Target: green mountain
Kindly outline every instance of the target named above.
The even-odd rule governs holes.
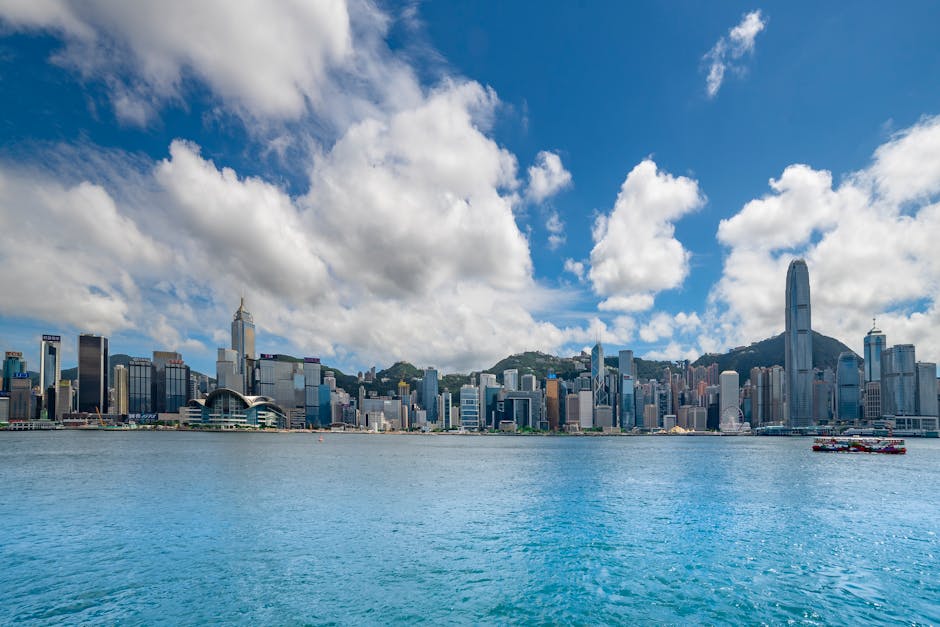
[[[555,373],[559,378],[568,379],[576,377],[583,369],[582,363],[576,358],[564,358],[533,351],[526,352],[506,357],[484,371],[500,376],[503,371],[509,369],[517,369],[520,377],[524,374],[534,374],[539,380],[544,379],[551,372]]]
[[[708,366],[717,362],[719,371],[730,370],[737,371],[743,379],[747,378],[750,369],[755,367],[779,365],[783,366],[785,362],[785,352],[784,333],[779,335],[744,347],[737,347],[724,354],[705,354],[693,362],[693,366]],[[813,366],[821,369],[830,368],[835,371],[839,354],[845,351],[854,352],[838,340],[813,331]]]
[[[387,379],[391,383],[397,384],[399,381],[403,380],[410,383],[413,379],[422,377],[423,371],[419,369],[411,363],[403,361],[399,361],[390,367],[376,373],[376,379],[381,382],[383,379]]]

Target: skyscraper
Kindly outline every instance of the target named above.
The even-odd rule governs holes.
[[[560,421],[561,401],[559,381],[555,374],[549,374],[545,384],[546,412],[550,430],[557,431],[559,427]]]
[[[50,400],[54,406],[55,398],[48,399],[50,387],[52,390],[51,396],[55,395],[55,387],[61,377],[61,337],[57,335],[43,335],[41,340],[40,363],[40,392],[43,399],[43,406],[47,407]]]
[[[503,380],[503,386],[506,391],[515,391],[519,390],[519,377],[517,369],[507,369],[502,372]]]
[[[131,358],[128,364],[128,413],[133,415],[148,414],[154,413],[153,392],[153,366],[150,358]]]
[[[720,422],[739,422],[739,375],[736,371],[730,370],[726,370],[721,373],[719,379],[720,383],[719,402]]]
[[[255,326],[252,315],[245,309],[243,296],[238,309],[235,313],[231,327],[232,341],[232,349],[238,352],[238,371],[243,380],[242,390],[246,393],[251,393],[250,374],[246,365],[246,360],[253,360],[255,353]]]
[[[496,375],[482,371],[479,376],[479,410],[480,424],[484,426],[489,426],[493,418],[489,409],[489,404],[487,398],[487,390],[491,388],[499,388]]]
[[[785,367],[787,380],[786,391],[787,397],[788,419],[790,427],[804,427],[812,425],[812,393],[813,387],[812,338],[809,277],[805,260],[799,259],[790,262],[786,280],[785,337]]]
[[[937,370],[936,362],[916,362],[916,381],[917,391],[916,395],[917,399],[915,410],[918,416],[938,416],[940,412],[938,407]]]
[[[425,368],[422,384],[422,390],[421,405],[425,409],[428,422],[437,423],[438,419],[438,374],[436,369],[432,367]]]
[[[108,413],[109,369],[108,338],[91,334],[81,334],[78,338],[78,411],[85,413]]]
[[[119,364],[114,367],[114,388],[115,392],[114,399],[115,404],[114,413],[121,415],[127,415],[129,411],[129,370],[122,365]]]
[[[303,365],[305,408],[305,422],[308,427],[313,426],[328,426],[319,424],[319,388],[321,384],[321,366],[319,358],[312,357],[308,357],[304,359]]]
[[[523,374],[521,380],[520,387],[521,391],[529,391],[529,392],[537,390],[537,380],[534,374]]]
[[[876,326],[873,320],[873,327],[866,335],[864,339],[865,382],[881,381],[881,355],[886,346],[886,337]]]
[[[226,388],[239,392],[243,392],[243,378],[239,370],[239,356],[237,351],[233,349],[218,348],[216,367],[216,385],[218,389]]]
[[[460,414],[461,428],[469,430],[477,430],[481,427],[480,418],[479,390],[476,386],[468,385],[463,385],[460,390]]]
[[[601,343],[598,341],[593,348],[591,352],[591,376],[593,396],[593,402],[597,405],[608,405],[606,385],[606,368],[604,362],[604,355]]]
[[[12,390],[12,381],[16,375],[28,372],[26,362],[23,358],[22,352],[16,351],[6,351],[3,365],[2,390],[9,392]]]
[[[886,348],[882,353],[881,370],[881,397],[883,414],[889,416],[910,416],[915,415],[916,400],[915,347],[909,343]]]
[[[840,354],[838,358],[836,377],[837,377],[837,389],[836,412],[837,419],[841,421],[854,421],[859,418],[860,398],[859,368],[857,356],[851,352],[845,351]]]

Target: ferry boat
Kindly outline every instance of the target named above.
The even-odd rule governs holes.
[[[858,452],[892,454],[906,454],[905,440],[898,438],[866,437],[831,437],[819,437],[814,439],[813,451],[820,452]]]

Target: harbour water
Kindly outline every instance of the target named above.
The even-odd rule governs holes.
[[[594,623],[940,624],[940,440],[909,440],[906,456],[813,454],[806,438],[426,436],[325,435],[322,444],[311,434],[219,434],[176,432],[0,433],[0,624],[181,624]]]

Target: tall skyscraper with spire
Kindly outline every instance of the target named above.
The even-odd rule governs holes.
[[[879,382],[881,379],[881,356],[886,347],[886,336],[877,327],[873,319],[873,327],[866,335],[864,339],[865,382]]]
[[[238,372],[242,379],[242,389],[249,392],[249,379],[246,364],[247,359],[254,359],[255,351],[255,326],[252,315],[245,308],[243,296],[238,309],[234,315],[231,329],[232,333],[232,349],[238,353]]]
[[[803,259],[792,260],[789,266],[786,279],[785,330],[785,367],[786,373],[788,422],[791,427],[803,427],[812,425],[813,371],[810,289],[807,265]]]
[[[606,383],[606,369],[604,361],[604,354],[602,346],[599,339],[591,352],[591,375],[594,401],[594,405],[608,405],[608,401]]]

